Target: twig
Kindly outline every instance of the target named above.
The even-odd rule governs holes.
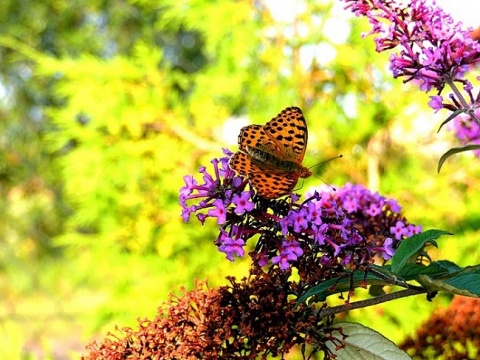
[[[356,309],[376,305],[385,302],[414,295],[418,295],[420,294],[427,293],[426,289],[407,289],[388,294],[377,296],[373,298],[359,301],[348,304],[332,307],[327,308],[319,311],[319,317],[326,317]]]

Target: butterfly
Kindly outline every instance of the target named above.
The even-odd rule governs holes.
[[[250,125],[242,128],[238,137],[239,151],[233,154],[228,165],[239,174],[247,177],[251,185],[257,192],[261,196],[268,199],[274,199],[287,194],[293,190],[299,178],[306,178],[312,175],[312,172],[301,164],[304,157],[307,144],[308,136],[306,121],[300,108],[296,107],[288,107],[264,125]]]

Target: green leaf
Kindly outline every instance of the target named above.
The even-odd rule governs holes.
[[[437,261],[433,262],[426,267],[426,271],[422,272],[425,274],[432,276],[436,276],[443,275],[447,273],[452,273],[457,272],[462,270],[462,267],[450,261],[446,260],[439,260],[441,261]]]
[[[338,323],[333,326],[341,331],[335,330],[330,334],[336,339],[335,343],[329,340],[326,344],[335,355],[337,360],[349,360],[353,359],[372,360],[403,360],[412,359],[404,351],[400,349],[391,341],[376,331],[363,325],[356,323]],[[346,346],[337,350],[336,345],[337,341],[342,343]],[[344,335],[347,335],[346,339]]]
[[[371,271],[373,275],[374,275],[384,280],[389,284],[394,285],[397,280],[398,277],[393,273],[391,269],[391,265],[377,266],[379,265],[371,264],[369,268],[369,271]]]
[[[455,110],[447,119],[442,122],[437,132],[438,133],[444,125],[445,125],[456,117],[460,114],[465,112],[465,110]]]
[[[316,295],[319,301],[325,301],[326,297],[337,293],[349,291],[351,284],[351,277],[347,275],[346,276],[334,278],[323,282],[307,290],[303,295],[299,297],[298,302],[299,303],[303,302],[310,297]],[[359,270],[353,272],[353,281],[354,287],[361,286],[365,279],[368,285],[393,285],[395,281],[394,277],[390,281],[382,276],[368,272],[365,278],[365,271],[357,271]]]
[[[480,265],[470,266],[446,275],[440,276],[435,276],[424,274],[419,275],[417,281],[431,292],[436,291],[445,291],[450,293],[472,297],[480,298]],[[453,269],[453,266],[448,269]]]
[[[425,269],[427,269],[427,266],[420,264],[415,264],[407,263],[402,267],[401,272],[401,276],[405,281],[415,280],[418,276],[419,275],[424,273]]]
[[[441,261],[433,262],[427,266],[420,264],[415,264],[407,263],[401,270],[401,276],[405,281],[413,280],[417,280],[418,276],[424,274],[432,277],[436,277],[446,275],[451,273],[457,271],[461,270],[461,267],[451,262],[446,260]]]
[[[480,150],[480,145],[474,144],[468,144],[470,145],[465,145],[467,146],[453,148],[449,150],[444,154],[441,157],[438,163],[437,170],[438,174],[439,173],[443,164],[449,157],[458,153],[467,151],[476,150]]]
[[[391,261],[391,271],[395,274],[403,277],[403,269],[407,263],[414,263],[425,246],[429,243],[437,247],[435,240],[436,239],[443,235],[452,235],[447,231],[431,229],[419,234],[416,234],[402,241],[401,242]]]

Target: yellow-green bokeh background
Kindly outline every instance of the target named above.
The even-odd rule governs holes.
[[[11,359],[54,359],[77,358],[88,342],[103,337],[116,326],[135,326],[137,317],[152,317],[169,292],[179,293],[182,286],[191,289],[195,279],[207,279],[211,287],[226,283],[225,275],[243,276],[248,272],[248,259],[228,263],[212,244],[216,237],[215,223],[181,222],[177,191],[183,184],[183,175],[196,173],[200,165],[209,165],[211,158],[222,156],[221,147],[235,149],[234,138],[245,121],[262,124],[289,105],[301,106],[309,125],[309,143],[304,165],[311,166],[340,153],[344,156],[317,169],[317,176],[338,187],[350,180],[397,199],[411,223],[452,231],[456,236],[441,239],[433,258],[446,258],[462,265],[475,264],[480,257],[477,244],[479,222],[478,160],[469,153],[450,158],[439,175],[436,171],[437,160],[456,142],[447,131],[435,132],[446,114],[434,114],[426,105],[429,99],[415,87],[390,78],[387,54],[376,54],[372,38],[361,39],[361,32],[369,30],[367,21],[350,17],[340,1],[297,1],[281,15],[267,1],[145,1],[27,1],[21,10],[11,1],[0,10],[0,130],[0,299],[0,353]],[[446,306],[450,299],[440,295],[431,303],[419,297],[352,312],[350,317],[380,331],[395,342],[401,340],[440,306]],[[314,176],[303,183],[304,189],[322,183]]]

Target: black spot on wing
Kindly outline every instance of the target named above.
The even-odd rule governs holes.
[[[249,174],[249,180],[251,184],[255,189],[260,196],[270,199],[274,199],[280,197],[289,193],[294,187],[297,182],[298,177],[293,174],[285,174],[277,173],[273,174],[271,173],[253,172]]]
[[[289,160],[300,162],[304,159],[303,158],[307,144],[308,135],[306,122],[302,112],[298,107],[288,107],[280,112],[277,116],[270,120],[264,127],[265,133],[276,143],[278,147],[284,149],[285,154],[291,154]]]

